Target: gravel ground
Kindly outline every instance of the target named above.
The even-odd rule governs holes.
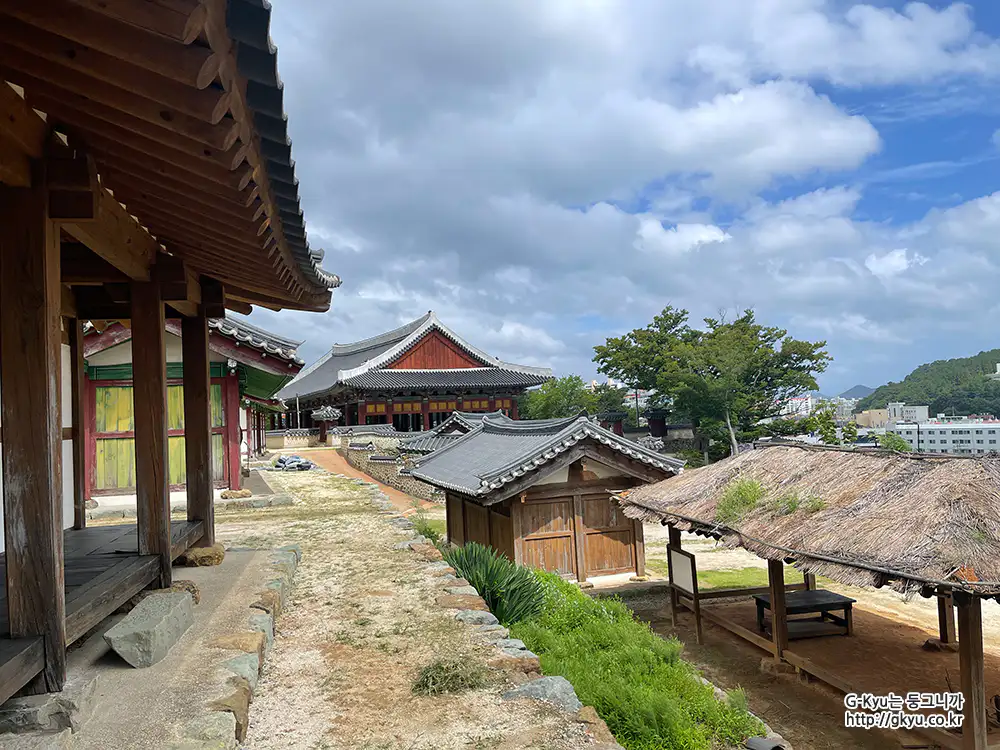
[[[292,506],[218,515],[218,537],[229,546],[275,546],[297,542],[304,552],[289,605],[279,621],[276,641],[251,709],[250,728],[244,747],[256,750],[295,748],[359,748],[363,750],[447,750],[454,748],[569,750],[591,746],[592,740],[576,717],[532,701],[503,702],[499,695],[526,677],[492,668],[488,687],[457,695],[418,697],[410,689],[420,669],[440,657],[485,662],[497,652],[472,641],[467,627],[453,620],[453,612],[434,605],[447,583],[410,550],[394,550],[394,545],[409,536],[390,527],[369,502],[368,492],[349,481],[316,471],[270,475],[278,490],[292,495],[297,503]]]

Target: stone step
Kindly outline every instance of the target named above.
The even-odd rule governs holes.
[[[185,591],[152,594],[144,599],[124,618],[105,633],[104,638],[110,647],[132,666],[139,668],[151,666],[164,658],[172,647],[193,623],[193,600],[191,594]]]

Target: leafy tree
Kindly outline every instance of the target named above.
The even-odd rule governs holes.
[[[843,442],[846,444],[853,445],[858,440],[858,427],[856,423],[852,421],[846,423],[842,429]]]
[[[900,452],[910,452],[911,448],[908,442],[902,437],[896,433],[888,432],[877,437],[877,442],[879,447],[888,450]]]
[[[791,396],[817,388],[815,374],[824,371],[830,359],[824,343],[793,340],[784,329],[759,325],[752,310],[747,310],[736,320],[705,318],[706,330],[695,330],[687,324],[688,312],[668,307],[648,325],[594,348],[599,371],[636,387],[653,388],[680,413],[689,416],[701,430],[704,420],[717,420],[723,423],[732,455],[738,451],[737,430],[748,432],[762,419],[777,416],[784,401]]]
[[[523,419],[544,419],[574,416],[584,411],[591,412],[594,408],[595,398],[580,376],[571,375],[546,382],[536,389],[527,392],[519,402],[519,416]]]
[[[789,437],[812,431],[804,424],[804,420],[788,419],[775,419],[775,420],[761,426],[760,430],[762,434],[774,437]]]
[[[821,442],[826,445],[840,445],[840,440],[837,433],[834,410],[829,405],[823,404],[814,410],[812,415],[816,430],[819,434]]]
[[[591,402],[588,410],[592,413],[615,412],[619,412],[628,411],[628,406],[623,402],[627,391],[623,388],[617,388],[606,383],[597,386],[591,394]]]

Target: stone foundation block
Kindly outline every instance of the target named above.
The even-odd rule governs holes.
[[[477,595],[461,595],[447,594],[436,598],[435,603],[439,606],[444,608],[464,610],[474,610],[489,611],[486,603]]]
[[[551,704],[568,713],[575,713],[584,707],[579,700],[571,683],[562,676],[550,676],[533,680],[504,693],[502,697],[505,701],[526,698],[543,701]]]
[[[186,551],[177,561],[178,564],[192,567],[209,566],[219,565],[223,561],[225,554],[224,546],[220,543],[216,543],[210,547],[194,547]]]
[[[141,668],[151,666],[165,657],[173,645],[194,622],[192,597],[187,591],[153,594],[144,599],[123,619],[104,634],[104,639],[113,650],[134,667]]]
[[[19,734],[34,732],[57,733],[64,731],[77,732],[89,719],[94,709],[94,697],[98,684],[98,678],[94,677],[84,682],[68,683],[62,692],[13,698],[0,705],[0,734],[14,733]]]

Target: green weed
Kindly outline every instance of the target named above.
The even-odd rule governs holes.
[[[461,577],[465,578],[474,587],[501,624],[508,625],[534,616],[542,609],[543,595],[541,584],[530,569],[515,564],[495,550],[470,541],[463,546],[450,549],[445,553],[445,558]]]
[[[759,481],[751,479],[738,479],[730,483],[725,489],[717,504],[715,518],[720,523],[730,525],[739,521],[748,513],[755,509],[765,494],[765,490]]]

